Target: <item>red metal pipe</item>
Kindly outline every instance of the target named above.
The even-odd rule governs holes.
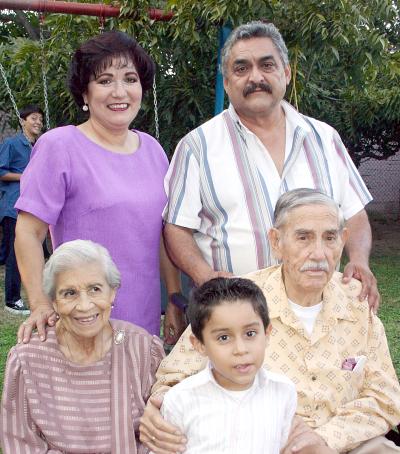
[[[36,11],[44,13],[58,13],[104,17],[117,17],[120,13],[120,8],[102,4],[79,3],[54,0],[0,0],[0,9],[20,10],[31,11]],[[150,8],[148,11],[150,19],[155,20],[167,21],[171,19],[174,14],[171,12],[166,13],[162,10],[154,8]]]

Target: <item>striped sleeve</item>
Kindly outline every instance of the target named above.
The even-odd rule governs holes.
[[[200,193],[200,172],[198,155],[196,152],[196,145],[192,137],[189,135],[180,141],[176,149],[164,182],[165,189],[168,199],[167,205],[162,216],[166,222],[188,228],[195,229],[199,229],[201,224],[201,219],[199,215],[202,208]]]
[[[61,454],[61,451],[49,449],[47,443],[40,437],[39,430],[31,419],[27,403],[26,390],[24,384],[24,378],[20,363],[15,348],[10,351],[6,367],[5,378],[1,406],[0,429],[3,453],[8,454],[22,453],[27,454],[42,453]]]
[[[372,197],[351,158],[337,131],[334,130],[332,138],[334,151],[337,159],[336,160],[338,169],[337,174],[340,180],[340,188],[342,188],[342,195],[340,203],[345,219],[349,219],[365,207],[372,199]]]

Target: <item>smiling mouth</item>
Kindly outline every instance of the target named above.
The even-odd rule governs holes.
[[[240,373],[246,373],[250,372],[251,368],[252,368],[252,364],[241,364],[234,366],[234,369],[238,371]]]
[[[108,108],[114,111],[122,111],[127,109],[128,108],[128,104],[126,103],[114,103],[116,104],[112,104],[108,105]]]
[[[78,323],[85,324],[91,324],[97,321],[99,315],[98,313],[88,317],[74,317],[74,318]]]

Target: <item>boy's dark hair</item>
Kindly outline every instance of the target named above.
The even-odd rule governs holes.
[[[125,33],[118,31],[108,31],[92,38],[82,44],[75,52],[72,58],[69,69],[68,82],[69,89],[76,103],[80,108],[84,103],[83,94],[87,92],[87,88],[92,76],[96,77],[96,75],[112,64],[114,58],[120,59],[122,64],[131,60],[136,67],[142,87],[143,92],[152,87],[155,70],[155,64],[151,58],[137,42],[137,41]]]
[[[202,332],[206,323],[211,317],[213,308],[224,303],[231,303],[245,300],[251,303],[254,310],[261,318],[265,330],[270,322],[266,300],[262,291],[255,283],[248,279],[240,278],[221,278],[211,279],[198,288],[193,290],[190,296],[188,314],[194,336],[203,343],[203,337]]]
[[[22,108],[19,113],[21,118],[25,120],[26,120],[27,117],[33,113],[40,113],[44,118],[44,113],[42,109],[37,105],[31,104],[33,105],[27,105]]]

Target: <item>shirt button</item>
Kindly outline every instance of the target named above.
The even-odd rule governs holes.
[[[317,377],[314,375],[311,377],[312,381],[316,381]]]

